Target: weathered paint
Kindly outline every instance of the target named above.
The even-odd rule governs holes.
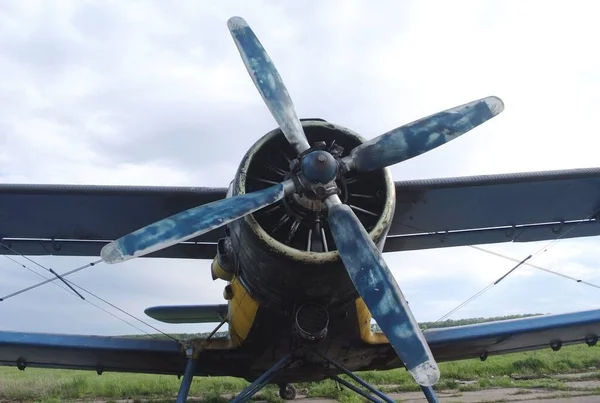
[[[315,183],[328,183],[336,178],[338,167],[336,160],[328,151],[318,150],[310,153],[303,158],[301,164],[301,168],[302,172],[307,179]]]
[[[124,261],[160,250],[210,231],[271,204],[283,198],[286,192],[293,185],[291,181],[282,183],[260,191],[221,200],[187,210],[149,225],[112,242],[102,248],[101,257],[107,263],[115,263]]]
[[[329,205],[328,220],[343,263],[359,294],[362,298],[380,327],[387,337],[396,352],[419,385],[430,386],[438,382],[440,374],[437,365],[421,331],[408,306],[402,293],[379,251],[349,206],[342,204]]]
[[[229,331],[232,341],[237,345],[242,345],[246,339],[255,320],[256,314],[259,307],[259,303],[253,299],[241,282],[236,276],[230,284],[232,289],[233,296],[229,303]]]
[[[233,273],[228,272],[224,270],[222,266],[219,263],[217,258],[214,258],[211,265],[211,273],[213,280],[220,279],[227,281],[231,281],[233,277]]]
[[[361,340],[367,344],[374,345],[389,344],[389,341],[383,332],[373,332],[371,326],[371,322],[372,316],[362,297],[355,300],[355,307],[357,312],[357,316],[358,324]]]
[[[0,330],[0,365],[15,366],[20,358],[30,367],[77,369],[166,374],[174,375],[182,373],[185,366],[185,356],[182,344],[172,340],[167,340],[106,336],[13,332]],[[587,311],[541,316],[456,327],[426,330],[425,336],[439,361],[444,361],[474,358],[489,352],[489,356],[529,350],[549,349],[552,341],[561,341],[563,345],[584,344],[587,338],[592,342],[594,336],[600,335],[600,309]],[[204,339],[195,340],[200,350],[196,375],[209,376],[234,376],[243,377],[260,375],[260,369],[270,367],[277,359],[263,350],[253,348],[248,340],[244,351],[233,349],[227,338],[215,338],[207,345]],[[393,351],[377,346],[362,346],[358,343],[352,343],[351,332],[341,332],[340,337],[331,340],[351,348],[328,349],[328,356],[338,361],[347,358],[365,357],[360,364],[350,366],[351,371],[384,370],[400,367],[400,363]],[[314,380],[320,373],[323,379],[329,377],[324,367],[302,366],[291,368],[289,373],[282,372],[288,382],[305,382],[309,376]],[[268,340],[274,347],[279,339],[274,338]],[[268,316],[265,321],[272,322]]]
[[[438,147],[458,137],[502,112],[504,108],[503,102],[498,97],[488,97],[483,99],[452,108],[429,116],[390,131],[369,141],[354,149],[349,156],[342,159],[348,166],[360,172],[366,172],[387,167],[419,155]]]
[[[244,216],[244,220],[253,232],[267,245],[279,254],[287,256],[296,261],[318,264],[325,264],[339,261],[339,254],[337,250],[325,252],[319,252],[302,250],[291,247],[270,236],[268,232],[263,229],[252,214]],[[391,222],[394,216],[396,199],[395,186],[390,169],[382,169],[382,175],[384,176],[386,200],[381,216],[374,227],[369,233],[374,242],[381,244],[387,235]],[[246,175],[253,161],[260,149],[264,147],[276,136],[281,136],[280,129],[275,129],[265,135],[252,145],[240,164],[234,185],[234,194],[242,194],[246,192],[247,180]],[[366,140],[357,133],[343,126],[323,121],[312,120],[302,122],[303,126],[315,128],[322,127],[339,131],[341,135],[354,138],[362,143]]]
[[[245,20],[240,17],[233,17],[228,20],[228,27],[249,74],[262,97],[287,139],[297,152],[300,153],[310,148],[289,94],[279,74],[269,56],[256,36]]]

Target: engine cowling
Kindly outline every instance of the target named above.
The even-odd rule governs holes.
[[[333,306],[347,302],[358,295],[343,266],[327,223],[326,209],[319,202],[294,194],[277,203],[231,223],[227,228],[229,240],[221,244],[224,253],[233,264],[240,279],[255,299],[266,305],[283,307],[310,302]],[[382,247],[394,214],[395,200],[395,187],[388,168],[368,173],[350,175],[338,181],[341,201],[351,206],[377,246]],[[280,129],[275,129],[256,142],[243,158],[229,192],[233,196],[263,189],[289,178],[290,163],[296,156]],[[339,150],[342,158],[365,140],[359,135],[343,127],[322,120],[313,119],[301,121],[310,145],[322,140],[330,150]]]

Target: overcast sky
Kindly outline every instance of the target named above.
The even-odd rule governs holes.
[[[452,143],[392,168],[395,180],[598,166],[599,148],[597,116],[600,105],[600,53],[596,52],[600,29],[596,2],[386,1],[233,2],[159,1],[0,1],[0,181],[6,183],[47,183],[227,186],[246,150],[275,124],[244,67],[225,23],[234,14],[245,18],[261,40],[282,75],[301,117],[321,117],[352,129],[369,138],[426,115],[489,95],[501,96],[506,106],[504,113]],[[144,317],[143,309],[158,304],[222,303],[223,281],[212,282],[208,262],[141,259],[118,265],[100,265],[74,275],[69,279],[166,332],[209,331],[213,325],[189,326],[165,325]],[[467,247],[439,250],[386,254],[386,258],[419,321],[435,320],[509,270],[515,263]],[[599,290],[523,266],[507,279],[450,318],[541,312],[561,312],[597,308]],[[51,284],[0,303],[0,329],[97,334],[128,334],[141,332]],[[600,284],[598,238],[560,241],[530,263]],[[0,256],[0,294],[4,295],[38,281],[39,277]],[[485,248],[522,259],[547,244],[492,245]],[[63,272],[95,259],[36,257],[36,261]],[[17,258],[31,269],[38,269],[33,263]],[[92,302],[113,311],[91,297]]]

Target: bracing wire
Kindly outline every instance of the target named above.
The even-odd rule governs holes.
[[[151,336],[151,334],[130,322],[107,310],[89,300],[84,300],[88,303],[93,306],[99,309],[113,317],[119,320],[145,334]],[[45,276],[12,258],[6,255],[3,256],[16,264],[36,275],[40,277],[45,279],[54,280],[55,278],[49,278]],[[56,283],[51,283],[56,286],[68,292],[69,292],[69,289],[60,284]],[[5,300],[2,298],[0,298],[0,302]]]
[[[180,340],[166,333],[152,325],[104,299],[92,292],[72,282],[72,281],[63,279],[52,270],[7,246],[0,242],[0,245],[10,250],[14,253],[38,266],[43,269],[55,275],[59,278],[80,297],[87,302],[106,312],[148,335],[150,334],[131,323],[115,315],[83,298],[73,287],[77,288],[87,294],[108,305],[114,309],[147,326],[167,337],[179,343]],[[56,279],[49,279],[23,264],[5,255],[4,256],[10,260],[32,272],[44,278],[49,282]],[[24,292],[22,289],[20,292],[14,293],[0,299],[0,302],[6,299]],[[99,262],[93,262],[95,263],[85,265],[85,267],[91,267]],[[30,287],[27,289],[36,288],[34,287]]]
[[[546,252],[568,234],[579,227],[583,222],[587,222],[600,213],[600,209],[599,208],[572,227],[567,230],[532,254],[520,261],[516,259],[510,258],[508,259],[519,263],[493,283],[491,283],[443,316],[433,323],[437,323],[447,318],[454,313],[479,297],[499,283],[521,266],[525,264],[552,273],[560,275],[566,278],[570,277],[545,269],[543,269],[538,266],[533,266],[527,262],[527,261],[540,255],[541,254]],[[494,254],[496,253],[484,249],[474,245],[467,245],[470,247],[482,251]],[[598,288],[596,285],[580,280],[574,279],[575,281]],[[501,257],[506,257],[500,254],[496,254]]]
[[[528,263],[524,263],[526,266],[542,271],[559,276],[566,279],[570,280],[595,288],[600,289],[600,285],[599,285],[570,276],[564,274],[559,272],[555,271],[536,265],[526,262]],[[479,251],[493,255],[502,258],[515,262],[518,262],[518,260],[504,254],[480,247],[471,245],[470,247]]]

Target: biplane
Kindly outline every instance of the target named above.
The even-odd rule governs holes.
[[[501,113],[505,107],[498,97],[486,97],[412,122],[367,141],[354,131],[322,119],[300,119],[280,75],[252,30],[242,18],[232,17],[227,25],[248,72],[278,126],[249,148],[228,188],[31,185],[0,185],[1,242],[3,254],[74,256],[100,256],[103,263],[114,264],[135,258],[212,259],[211,279],[225,282],[222,304],[213,305],[159,306],[146,309],[148,316],[167,323],[228,323],[226,336],[210,336],[185,341],[0,331],[0,364],[9,366],[77,369],[183,375],[177,402],[186,402],[193,376],[231,376],[244,378],[252,383],[232,400],[246,401],[267,384],[279,384],[281,397],[292,400],[296,394],[292,384],[332,378],[372,401],[392,401],[352,372],[406,367],[431,403],[438,401],[433,388],[440,376],[437,362],[545,348],[559,349],[564,345],[578,343],[596,344],[600,330],[600,310],[595,310],[421,331],[381,253],[505,242],[525,242],[600,235],[600,168],[421,180],[393,181],[388,167],[448,143]],[[339,374],[347,374],[365,389],[346,382]],[[372,318],[382,331],[371,329]],[[56,280],[67,281],[56,272]]]

